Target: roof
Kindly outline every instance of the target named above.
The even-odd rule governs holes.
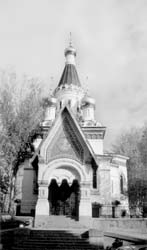
[[[60,80],[58,86],[59,88],[59,86],[67,84],[68,85],[72,84],[80,87],[81,86],[79,78],[77,72],[75,65],[71,64],[66,64]]]

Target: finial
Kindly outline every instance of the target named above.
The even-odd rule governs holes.
[[[69,38],[69,46],[72,46],[72,33],[70,31]]]
[[[88,76],[86,76],[86,85],[85,83],[86,87],[85,85],[86,89],[86,94],[88,94],[89,90],[88,81],[88,79],[89,81]]]

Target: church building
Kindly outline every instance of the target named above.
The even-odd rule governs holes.
[[[41,125],[42,131],[34,143],[36,150],[32,159],[26,160],[20,167],[17,176],[17,181],[18,197],[19,203],[17,209],[17,213],[21,215],[35,215],[35,222],[37,226],[42,221],[47,221],[50,216],[56,215],[63,215],[80,221],[98,217],[120,217],[128,214],[127,179],[127,157],[105,153],[103,145],[106,129],[95,117],[96,102],[82,87],[76,68],[76,51],[71,42],[65,50],[65,67],[59,82],[52,94],[47,100],[44,120]]]

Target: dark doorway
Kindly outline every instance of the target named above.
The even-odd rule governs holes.
[[[112,218],[115,218],[115,206],[112,206]]]
[[[59,187],[57,183],[54,179],[51,182],[50,186],[49,184],[49,196],[50,210],[50,214],[53,215],[65,215],[67,216],[75,219],[78,220],[79,214],[79,185],[77,180],[74,180],[71,186],[70,187],[67,181],[68,180],[63,180],[60,186]]]
[[[92,206],[92,216],[93,218],[97,218],[100,217],[101,213],[101,205],[98,203],[93,203]]]

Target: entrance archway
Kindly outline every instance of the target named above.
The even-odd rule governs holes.
[[[66,179],[63,179],[61,184],[59,187],[55,179],[52,179],[50,184],[49,187],[49,196],[50,210],[50,214],[53,215],[65,215],[67,216],[75,219],[78,220],[79,214],[79,207],[80,193],[79,184],[77,180],[76,181],[75,179],[70,187]]]

